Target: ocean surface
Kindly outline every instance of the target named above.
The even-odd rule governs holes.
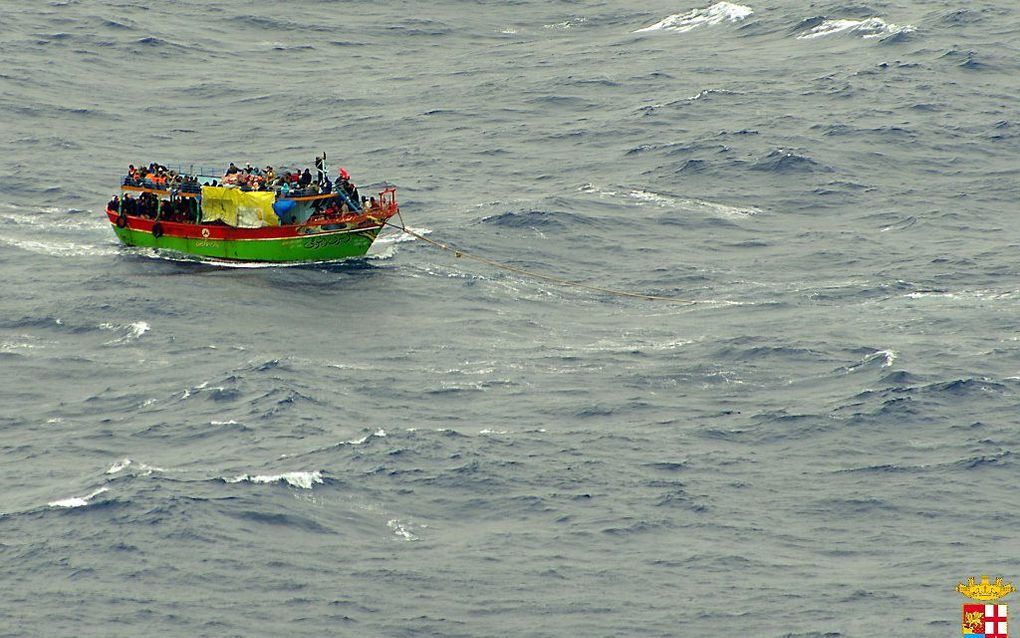
[[[707,3],[516,0],[411,2],[63,1],[28,3],[2,0],[0,83],[0,636],[959,636],[962,579],[982,574],[1020,579],[1020,227],[1018,223],[1020,4],[934,0]],[[367,193],[395,184],[408,229],[464,252],[461,257],[389,228],[363,260],[292,267],[233,267],[120,246],[102,212],[130,163],[227,167],[228,162],[306,166],[322,151]],[[477,261],[473,256],[577,283],[666,298],[651,300],[570,287]]]

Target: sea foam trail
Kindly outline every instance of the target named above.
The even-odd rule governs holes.
[[[0,237],[0,242],[27,251],[53,257],[102,256],[109,256],[116,255],[118,251],[115,245],[105,246],[67,241],[53,240],[42,241],[38,240],[18,239]]]
[[[51,507],[74,508],[87,506],[93,498],[108,491],[108,487],[101,487],[85,496],[79,497],[72,497],[60,500],[50,502],[47,504]]]
[[[849,33],[861,36],[866,39],[882,38],[903,33],[910,33],[916,31],[915,27],[911,25],[900,26],[895,24],[887,23],[882,19],[877,17],[872,17],[862,20],[854,20],[842,19],[826,20],[808,31],[797,36],[797,39],[812,39],[842,33]]]
[[[656,192],[632,188],[621,192],[588,183],[578,188],[579,192],[595,194],[604,199],[615,199],[619,201],[630,201],[637,205],[653,205],[657,207],[694,211],[713,216],[730,217],[746,217],[761,214],[762,210],[753,206],[733,206],[702,200],[683,198]]]
[[[720,2],[703,9],[695,9],[683,14],[676,14],[669,16],[654,24],[634,31],[635,33],[665,30],[679,32],[687,32],[702,26],[719,24],[725,22],[738,22],[744,20],[753,13],[752,9],[746,6],[727,2]]]

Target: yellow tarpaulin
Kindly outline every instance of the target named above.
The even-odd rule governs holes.
[[[273,209],[276,193],[256,191],[245,192],[235,188],[202,186],[202,222],[210,222],[219,220],[231,226],[246,228],[256,228],[266,226],[279,226],[279,220]]]

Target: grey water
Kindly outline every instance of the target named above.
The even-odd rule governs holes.
[[[953,587],[970,575],[1020,577],[1020,382],[1018,177],[1020,5],[1005,2],[932,0],[709,3],[576,0],[255,3],[232,0],[3,2],[0,36],[0,636],[782,636],[959,635],[961,597]],[[367,193],[396,185],[405,223],[417,234],[466,252],[462,258],[389,228],[363,260],[292,267],[237,268],[119,245],[102,211],[131,162],[226,167],[230,161],[308,166],[323,151]],[[470,259],[472,255],[566,280],[672,300],[645,300],[555,284]]]

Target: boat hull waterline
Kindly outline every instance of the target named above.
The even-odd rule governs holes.
[[[107,209],[106,213],[117,237],[126,245],[171,250],[192,255],[222,260],[264,262],[307,262],[330,261],[362,256],[366,254],[384,225],[386,219],[368,217],[359,223],[286,226],[255,228],[236,228],[219,225],[158,221],[143,217],[121,215],[116,211]]]

